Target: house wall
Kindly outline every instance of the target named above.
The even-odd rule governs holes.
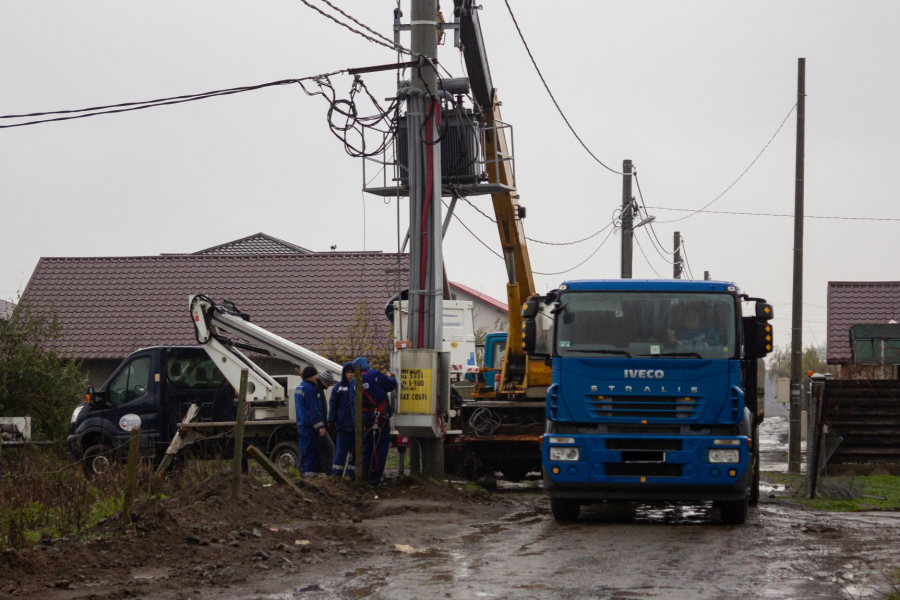
[[[466,301],[470,301],[474,302],[473,315],[474,328],[476,334],[481,330],[488,332],[496,331],[500,329],[504,330],[508,329],[508,313],[497,308],[477,297],[457,289],[453,289],[453,295],[456,300]],[[504,327],[498,327],[498,318]]]

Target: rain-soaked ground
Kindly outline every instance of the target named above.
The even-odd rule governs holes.
[[[315,574],[289,575],[223,591],[226,598],[379,598],[392,599],[461,598],[586,598],[609,599],[664,598],[881,598],[889,586],[885,575],[900,566],[900,513],[817,513],[795,506],[770,486],[744,526],[724,527],[712,506],[587,506],[576,524],[558,524],[551,518],[548,501],[535,483],[500,486],[511,502],[484,509],[486,513],[450,514],[441,508],[365,521],[372,532],[400,545],[398,550],[376,558],[346,559],[322,566]],[[767,470],[777,469],[782,458],[785,421],[773,418],[761,435]]]

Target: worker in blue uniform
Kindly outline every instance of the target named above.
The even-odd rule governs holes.
[[[354,375],[354,367],[350,361],[344,363],[340,380],[331,392],[328,415],[328,428],[335,432],[336,440],[336,448],[331,474],[335,476],[348,476],[352,478],[355,476],[355,465],[354,454],[355,436],[354,397],[349,394],[349,385]]]
[[[390,443],[390,418],[393,413],[388,394],[397,388],[397,381],[392,373],[384,373],[372,368],[365,357],[359,357],[352,362],[353,367],[359,366],[362,372],[363,438],[363,461],[359,468],[364,469],[364,480],[373,485],[378,485],[382,479]],[[348,389],[351,398],[355,397],[355,379],[351,379]]]
[[[298,468],[305,477],[314,477],[322,472],[320,442],[319,438],[326,434],[325,421],[316,384],[318,373],[314,367],[308,366],[303,369],[301,376],[303,380],[300,385],[296,388],[294,397],[297,420],[299,453],[300,452]]]

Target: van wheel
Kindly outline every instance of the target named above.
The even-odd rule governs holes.
[[[105,444],[101,443],[90,446],[84,453],[82,460],[82,468],[86,478],[91,479],[99,475],[103,475],[109,471],[113,460],[111,453],[111,448]]]
[[[551,498],[551,511],[555,520],[561,522],[568,522],[575,521],[578,517],[580,513],[580,505],[577,500],[555,498]]]
[[[748,498],[744,497],[742,500],[722,501],[720,511],[723,522],[728,525],[741,525],[745,523],[748,513]]]
[[[270,458],[279,470],[288,475],[292,469],[298,469],[299,447],[297,442],[289,441],[284,441],[277,444],[270,454]]]

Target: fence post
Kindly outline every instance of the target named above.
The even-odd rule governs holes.
[[[122,533],[127,528],[131,521],[134,499],[134,493],[136,470],[139,455],[140,427],[133,427],[130,434],[125,490],[124,494],[121,525],[120,526]]]
[[[354,369],[355,393],[354,403],[355,409],[355,421],[354,425],[355,433],[355,477],[356,481],[363,481],[368,465],[364,465],[363,454],[363,414],[362,398],[363,394],[362,381],[362,372],[359,365],[355,365]]]
[[[232,489],[231,494],[232,500],[237,500],[239,496],[240,480],[241,474],[244,433],[245,410],[248,379],[248,369],[241,369],[240,385],[236,419],[236,426],[234,442],[233,474],[232,481]]]
[[[808,464],[812,471],[809,475],[810,487],[810,498],[815,500],[818,478],[820,469],[819,465],[822,446],[822,435],[824,420],[824,376],[814,375],[812,382],[812,389],[811,400],[815,407],[815,417],[813,431],[812,457]],[[807,452],[810,452],[809,443],[809,433],[808,431],[807,442]]]

